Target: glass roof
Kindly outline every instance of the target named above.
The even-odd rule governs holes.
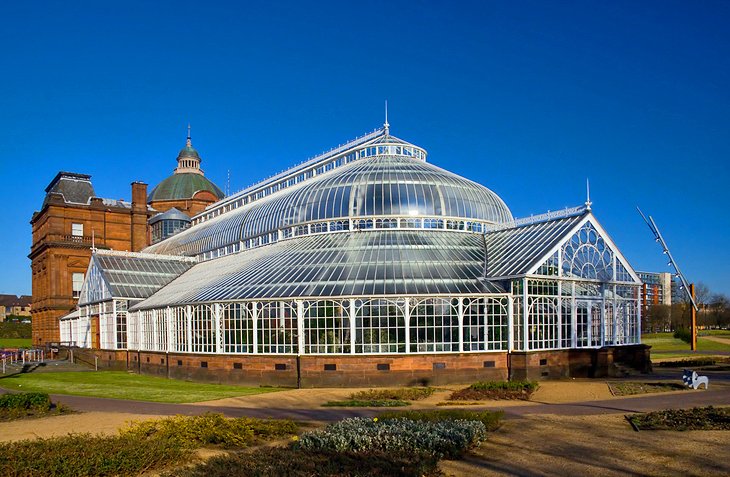
[[[177,257],[147,257],[136,254],[122,252],[100,251],[93,256],[87,283],[94,283],[92,289],[83,290],[79,302],[79,306],[112,298],[144,299],[148,297],[187,270],[195,264],[194,260]]]
[[[345,296],[456,294],[481,293],[503,293],[504,289],[483,280],[485,253],[483,235],[444,231],[375,230],[349,233],[315,235],[293,239],[204,262],[198,264],[136,307],[142,309],[201,302],[252,299]]]
[[[347,165],[312,178],[294,187],[277,192],[266,198],[241,207],[199,224],[169,239],[147,248],[146,252],[182,255],[195,255],[298,224],[327,219],[384,216],[419,217],[450,217],[481,220],[499,224],[510,222],[513,217],[503,201],[494,193],[485,187],[435,166],[406,156],[388,155],[377,155]]]
[[[511,277],[525,274],[542,260],[549,251],[564,239],[566,234],[584,218],[584,213],[563,218],[529,224],[511,228],[488,232],[485,236],[486,243],[489,251],[487,261],[486,271],[488,277]]]

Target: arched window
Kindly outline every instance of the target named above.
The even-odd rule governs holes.
[[[350,334],[349,301],[331,301],[327,300],[304,302],[304,331],[305,335],[304,346],[304,353],[310,354],[331,353],[349,353],[351,341]]]
[[[459,351],[458,303],[458,299],[428,298],[411,303],[409,328],[410,336],[410,352],[434,352]]]
[[[404,314],[405,300],[371,299],[369,300],[356,300],[356,344],[355,349],[356,353],[405,353],[405,321]]]

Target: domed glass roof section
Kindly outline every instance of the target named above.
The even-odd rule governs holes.
[[[488,188],[426,162],[425,151],[384,132],[347,155],[355,160],[321,172],[283,189],[272,188],[273,192],[202,222],[198,216],[197,224],[187,231],[151,247],[150,252],[193,255],[239,243],[251,238],[275,235],[280,231],[330,221],[349,222],[337,230],[349,230],[351,220],[382,220],[390,218],[406,220],[421,218],[425,220],[470,220],[488,224],[500,224],[512,222],[512,215],[505,203]]]
[[[164,180],[151,191],[148,197],[148,202],[192,199],[195,194],[201,191],[211,192],[218,199],[222,199],[225,195],[215,184],[205,177],[200,165],[201,159],[197,150],[192,146],[189,125],[188,134],[185,147],[180,150],[177,158],[178,166],[175,170],[173,175]]]

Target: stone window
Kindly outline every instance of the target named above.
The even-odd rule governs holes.
[[[74,298],[79,298],[84,279],[84,273],[72,273],[72,292]]]

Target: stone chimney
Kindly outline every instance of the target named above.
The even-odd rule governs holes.
[[[147,220],[147,184],[139,181],[131,182],[132,192],[131,229],[131,242],[130,246],[132,251],[140,251],[148,245]]]
[[[147,205],[147,184],[143,182],[136,181],[131,183],[132,189],[132,205],[133,209],[141,209],[142,211],[146,211]]]

